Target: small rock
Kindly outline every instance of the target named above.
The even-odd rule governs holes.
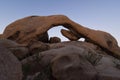
[[[50,39],[50,43],[60,43],[61,41],[62,40],[58,37],[51,37]]]

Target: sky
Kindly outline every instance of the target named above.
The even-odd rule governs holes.
[[[28,16],[34,15],[43,16],[53,15],[62,14],[67,16],[72,20],[82,25],[93,29],[105,31],[109,33],[114,36],[117,40],[120,46],[120,21],[120,0],[0,0],[0,33],[2,34],[6,26],[18,19]],[[60,30],[60,29],[64,27],[60,26],[59,26],[54,28],[53,28],[48,31],[50,36],[56,36],[60,37],[63,41],[67,39],[61,35]]]

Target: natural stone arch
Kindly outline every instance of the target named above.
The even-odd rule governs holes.
[[[7,38],[11,36],[17,32],[18,31],[20,31],[19,36],[16,40],[16,42],[23,44],[24,43],[28,44],[31,40],[33,40],[37,38],[37,36],[40,36],[45,33],[50,29],[53,27],[60,26],[62,25],[63,26],[66,28],[70,29],[69,30],[68,32],[65,30],[64,31],[62,34],[66,37],[68,38],[71,37],[65,34],[63,33],[65,32],[72,34],[74,34],[74,36],[79,38],[80,37],[82,36],[83,37],[89,41],[100,46],[101,47],[106,51],[109,51],[107,52],[112,53],[112,55],[120,58],[120,47],[119,49],[118,44],[116,40],[113,36],[108,33],[102,31],[90,29],[83,26],[79,24],[78,24],[71,20],[67,17],[63,15],[53,15],[51,16],[32,16],[21,19],[18,20],[7,26],[3,34],[3,38]],[[61,33],[63,31],[62,29]]]

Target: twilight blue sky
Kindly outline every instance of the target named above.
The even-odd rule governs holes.
[[[27,16],[34,15],[38,15],[43,16],[57,14],[62,14],[66,15],[74,21],[82,25],[93,29],[102,30],[108,32],[114,36],[116,38],[120,46],[120,21],[120,0],[0,0],[0,33],[2,33],[5,27],[9,24],[16,20]],[[61,38],[62,40],[66,40],[61,34],[60,32],[61,26],[57,27],[59,28],[54,28],[49,31],[49,35],[52,36],[57,36]]]

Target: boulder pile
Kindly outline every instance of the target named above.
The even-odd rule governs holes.
[[[5,29],[2,35],[1,33],[0,36],[0,80],[120,80],[120,48],[116,40],[112,35],[108,33],[103,31],[90,29],[79,24],[74,22],[66,16],[62,15],[53,15],[49,16],[31,16],[20,19],[8,25]],[[66,28],[68,30],[62,29],[61,30],[61,34],[70,40],[71,41],[65,41],[61,42],[61,39],[58,37],[51,37],[49,38],[48,30],[52,28],[58,26],[62,26]],[[80,37],[85,39],[85,41],[79,41]]]

